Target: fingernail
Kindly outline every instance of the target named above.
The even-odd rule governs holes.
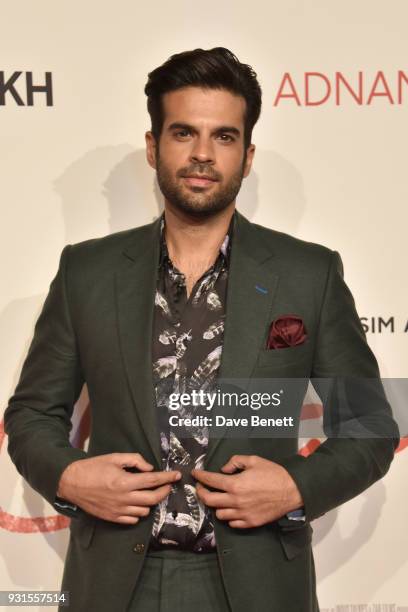
[[[175,479],[178,480],[181,478],[182,474],[179,472],[177,472],[175,476]]]

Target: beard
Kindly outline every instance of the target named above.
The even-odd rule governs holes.
[[[215,193],[207,193],[207,188],[198,186],[185,187],[182,183],[181,178],[187,175],[198,173],[205,174],[221,183],[222,176],[206,163],[192,165],[178,170],[174,176],[157,153],[156,169],[158,184],[163,195],[169,203],[182,212],[198,218],[204,218],[209,217],[226,209],[235,199],[240,190],[243,178],[246,154],[240,168],[234,173],[226,184],[218,188]]]

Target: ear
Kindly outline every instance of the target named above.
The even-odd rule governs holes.
[[[156,155],[157,147],[155,139],[151,131],[147,131],[145,134],[146,148],[146,157],[149,164],[153,169],[156,169]]]
[[[250,172],[255,152],[255,148],[256,148],[254,144],[251,144],[247,149],[247,154],[246,161],[245,163],[243,176],[244,178],[248,176]]]

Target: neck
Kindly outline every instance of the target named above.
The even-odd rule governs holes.
[[[207,218],[195,218],[173,208],[166,201],[165,208],[165,237],[170,259],[182,272],[196,270],[207,269],[215,262],[235,209],[235,201],[222,211]]]

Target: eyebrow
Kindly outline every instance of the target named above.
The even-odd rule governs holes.
[[[231,126],[226,125],[218,127],[214,130],[213,129],[213,134],[225,133],[226,132],[233,134],[238,137],[240,136],[240,131],[237,127]],[[194,132],[198,131],[191,125],[186,123],[178,122],[174,122],[168,126],[168,130],[171,131],[177,129],[185,129]]]

